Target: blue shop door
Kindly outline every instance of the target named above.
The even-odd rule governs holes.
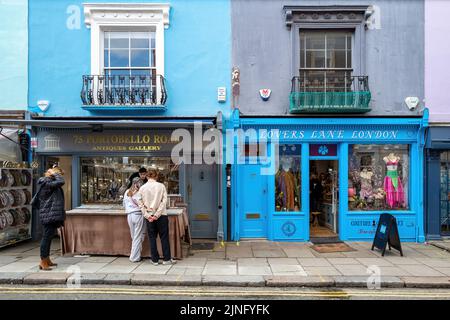
[[[267,238],[267,176],[261,175],[261,165],[253,164],[247,164],[242,166],[241,164],[240,171],[239,197],[238,206],[240,217],[240,238]]]

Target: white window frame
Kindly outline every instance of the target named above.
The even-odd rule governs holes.
[[[102,75],[104,67],[104,31],[155,31],[155,49],[156,57],[155,61],[156,73],[164,77],[165,72],[164,63],[164,30],[169,28],[169,21],[170,5],[161,3],[84,3],[84,7],[85,23],[86,27],[91,29],[91,75]],[[158,102],[160,97],[160,85],[158,80],[157,82]]]

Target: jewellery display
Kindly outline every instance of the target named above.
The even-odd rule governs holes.
[[[32,170],[21,167],[15,168],[11,167],[5,168],[0,167],[0,248],[21,241],[26,240],[31,238],[31,223],[32,211],[31,207],[32,191]]]

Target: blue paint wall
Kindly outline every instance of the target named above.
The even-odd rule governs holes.
[[[228,0],[200,1],[172,0],[168,2],[160,1],[144,1],[159,3],[170,3],[170,27],[165,30],[165,74],[168,97],[166,111],[129,112],[119,111],[99,114],[106,116],[156,116],[179,117],[199,116],[209,117],[214,116],[221,110],[226,117],[229,112],[229,88],[231,64],[231,44],[230,5]],[[90,29],[85,28],[82,1],[78,0],[35,0],[30,2],[29,15],[30,34],[29,107],[35,107],[38,100],[50,100],[50,107],[44,116],[56,117],[80,116],[85,117],[99,115],[82,109],[80,94],[83,74],[89,74],[91,62],[90,51]],[[66,13],[70,5],[79,6],[81,14],[79,29],[71,30],[66,27],[66,22],[72,13]],[[227,103],[217,103],[217,87],[227,86]],[[111,0],[104,1],[93,0],[89,3],[114,2],[144,2],[140,1]]]
[[[26,110],[27,106],[28,76],[27,66],[28,62],[28,0],[5,0],[0,2],[0,98],[0,110]]]

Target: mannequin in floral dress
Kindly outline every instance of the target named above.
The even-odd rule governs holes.
[[[383,159],[386,164],[386,176],[384,180],[384,189],[386,193],[386,201],[387,205],[391,208],[396,208],[404,206],[405,199],[403,187],[400,177],[398,175],[398,163],[401,158],[397,156],[393,153],[390,153],[389,155],[383,158]]]
[[[373,172],[369,171],[365,168],[360,172],[361,189],[360,192],[360,198],[363,199],[372,199],[373,197],[373,191],[372,180]]]
[[[282,208],[288,211],[294,211],[295,207],[295,190],[296,186],[294,174],[290,171],[293,163],[293,159],[289,157],[283,157],[280,162],[281,162],[281,170],[279,170],[276,176],[277,183],[277,187],[278,195],[281,196],[283,205]]]

